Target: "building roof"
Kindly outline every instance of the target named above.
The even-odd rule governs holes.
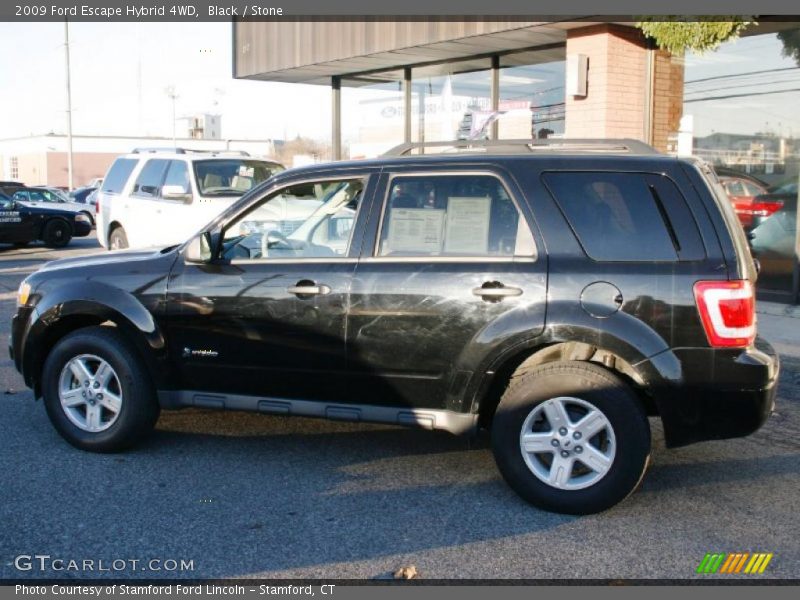
[[[293,22],[273,21],[233,21],[234,77],[274,81],[330,84],[331,77],[359,74],[359,79],[344,81],[343,85],[358,85],[401,78],[403,67],[440,64],[444,61],[455,61],[493,55],[536,48],[553,50],[553,60],[562,59],[567,30],[594,24],[575,16],[564,22],[539,22],[516,20],[500,20],[496,17],[487,17],[483,20],[456,21],[434,18],[424,21],[388,21],[377,19],[350,22],[334,21]],[[462,70],[477,70],[488,66],[461,64]],[[399,73],[377,74],[373,72],[400,69]]]

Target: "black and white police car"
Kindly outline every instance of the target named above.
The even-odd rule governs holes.
[[[42,240],[47,246],[56,247],[65,247],[73,237],[84,237],[90,234],[92,227],[90,218],[81,213],[71,210],[47,206],[33,206],[24,204],[13,199],[0,192],[0,243],[10,243],[21,248],[34,240]]]

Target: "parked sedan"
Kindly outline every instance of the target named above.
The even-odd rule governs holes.
[[[11,198],[18,202],[30,206],[49,206],[60,209],[73,211],[85,215],[88,219],[92,226],[94,226],[94,214],[90,207],[86,204],[71,201],[65,193],[55,188],[41,187],[22,187],[16,190]]]
[[[732,203],[735,211],[743,227],[747,231],[751,230],[754,225],[754,216],[768,216],[780,207],[769,203],[757,202],[756,198],[768,192],[768,186],[762,182],[758,183],[756,179],[739,176],[726,176],[720,176],[720,181]]]
[[[15,191],[21,188],[25,187],[25,184],[17,181],[12,181],[2,180],[0,183],[0,192],[8,196],[12,196]]]
[[[85,187],[78,188],[69,193],[70,201],[85,204],[91,204],[88,200],[89,196],[98,188],[90,186],[83,186]]]

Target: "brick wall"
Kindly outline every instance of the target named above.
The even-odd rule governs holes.
[[[646,112],[647,88],[649,84],[645,38],[637,28],[610,24],[604,24],[568,31],[566,54],[586,54],[589,58],[587,97],[566,97],[566,137],[629,137],[651,142],[661,150],[666,150],[668,135],[677,130],[682,108],[683,80],[683,64],[666,52],[657,51],[655,56],[652,140],[647,140]]]
[[[674,57],[668,52],[660,50],[656,52],[653,109],[653,137],[652,144],[660,150],[665,151],[669,149],[668,137],[678,131],[683,108],[684,78],[684,63],[683,58]]]
[[[73,157],[73,184],[75,188],[85,185],[93,178],[104,177],[106,172],[119,153],[83,152],[74,152]],[[53,186],[68,186],[68,171],[67,154],[63,152],[47,152],[47,167],[46,184]]]

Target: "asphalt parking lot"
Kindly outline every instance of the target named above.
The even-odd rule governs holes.
[[[798,494],[800,487],[800,357],[784,354],[778,410],[763,429],[746,439],[712,442],[666,451],[658,422],[653,421],[653,463],[641,489],[624,503],[603,514],[579,518],[548,514],[526,505],[501,480],[485,438],[469,440],[419,430],[195,410],[162,414],[155,435],[138,449],[121,455],[97,455],[78,451],[62,441],[49,424],[43,407],[25,387],[4,350],[0,371],[0,578],[80,576],[76,572],[18,571],[14,565],[17,555],[44,554],[67,560],[192,560],[193,571],[145,571],[127,566],[117,576],[379,578],[402,566],[414,564],[423,578],[696,578],[695,570],[706,552],[773,552],[774,557],[763,577],[797,578],[800,561]],[[101,251],[93,238],[84,238],[61,250],[0,248],[0,333],[7,337],[16,289],[22,278],[47,260]]]

